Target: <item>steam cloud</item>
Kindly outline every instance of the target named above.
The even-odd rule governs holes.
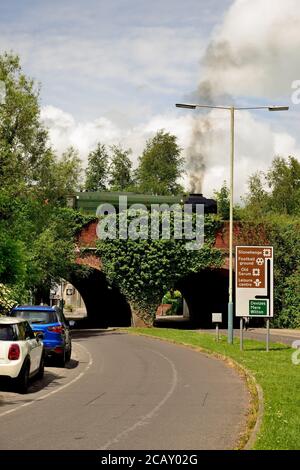
[[[202,68],[201,81],[196,91],[192,95],[192,100],[203,104],[234,105],[233,95],[238,103],[243,96],[255,98],[256,102],[265,101],[276,98],[276,102],[289,99],[291,92],[291,83],[299,76],[300,18],[299,2],[295,0],[235,0],[225,15],[222,23],[215,32],[201,61]],[[210,159],[208,140],[212,138],[213,129],[211,119],[211,113],[205,115],[203,110],[195,120],[187,153],[187,169],[189,173],[191,191],[201,192],[205,173],[209,165]]]

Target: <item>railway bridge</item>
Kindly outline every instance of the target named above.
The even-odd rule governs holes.
[[[134,314],[125,297],[119,292],[118,288],[109,284],[102,270],[101,260],[95,253],[97,237],[96,229],[98,221],[95,217],[83,227],[77,237],[77,248],[76,261],[77,265],[86,265],[90,267],[89,274],[86,278],[78,277],[75,269],[69,280],[80,293],[85,303],[89,319],[98,326],[104,327],[113,326],[131,326]],[[198,273],[191,274],[178,282],[174,287],[181,292],[189,309],[189,327],[211,327],[211,312],[223,312],[224,328],[227,323],[228,277],[229,273],[228,252],[228,223],[224,222],[223,226],[216,233],[214,246],[224,252],[224,265],[219,269],[206,269]],[[99,193],[84,192],[76,194],[69,198],[68,205],[86,214],[95,215],[98,206],[102,203],[117,205],[119,193],[105,192]],[[154,203],[170,205],[183,202],[182,197],[136,195],[131,193],[120,193],[127,196],[129,205],[136,203],[143,204],[147,207]],[[201,203],[207,203],[208,207],[207,212],[216,212],[216,205],[214,201],[205,198],[201,195],[197,195],[198,199],[202,197]],[[240,240],[241,228],[237,223],[234,228],[235,241]],[[143,321],[135,316],[134,321],[135,325],[143,325]]]

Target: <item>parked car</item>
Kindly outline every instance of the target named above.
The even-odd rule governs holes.
[[[0,377],[11,378],[16,384],[18,391],[25,393],[27,392],[29,379],[35,375],[39,378],[42,378],[44,374],[44,349],[41,334],[36,336],[33,331],[28,321],[16,318],[8,317],[0,317]]]
[[[41,306],[25,305],[23,306],[17,306],[13,308],[10,315],[16,317],[28,320],[32,328],[35,333],[43,333],[43,340],[46,356],[48,358],[54,358],[58,362],[60,366],[64,367],[66,363],[70,360],[72,348],[70,329],[69,324],[59,307]]]

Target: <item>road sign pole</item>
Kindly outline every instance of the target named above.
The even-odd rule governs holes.
[[[223,323],[222,322],[222,313],[212,313],[212,323],[215,323],[216,325],[216,334],[215,332],[216,338],[217,343],[219,340],[219,324]]]
[[[267,328],[266,345],[266,351],[269,352],[270,336],[270,322],[269,318],[267,318],[266,323]]]
[[[243,319],[241,316],[240,321],[240,350],[243,351]]]
[[[230,199],[229,234],[229,290],[228,313],[228,343],[233,345],[233,219],[234,181],[234,124],[235,110],[233,106],[230,110],[231,114],[231,142],[230,165]]]
[[[216,327],[216,341],[219,342],[219,326],[217,322]]]

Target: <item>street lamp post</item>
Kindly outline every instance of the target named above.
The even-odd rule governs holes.
[[[228,302],[228,343],[233,345],[233,210],[234,188],[234,173],[235,127],[235,110],[258,110],[279,111],[285,111],[289,110],[289,106],[269,106],[247,107],[223,106],[216,106],[193,104],[177,103],[176,107],[180,108],[191,109],[202,108],[228,110],[230,111],[230,139],[231,143],[230,154],[230,204],[229,227],[229,279]]]

